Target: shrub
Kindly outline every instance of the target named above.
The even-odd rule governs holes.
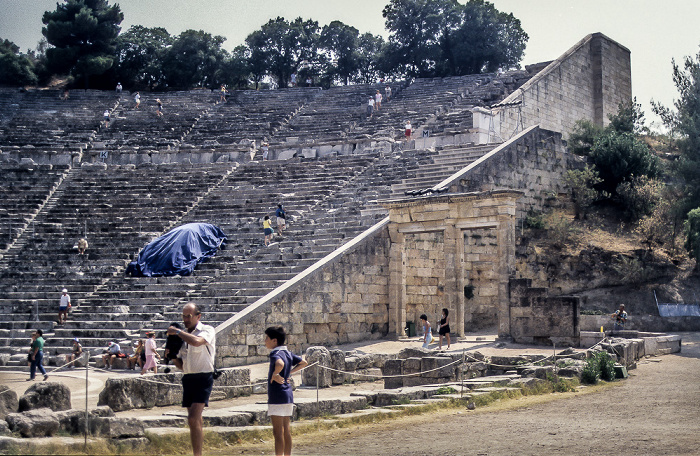
[[[572,132],[570,134],[567,142],[571,152],[578,155],[589,155],[595,141],[596,137],[602,133],[603,129],[589,120],[582,119],[576,122]]]
[[[609,353],[601,351],[596,354],[598,361],[600,369],[601,375],[601,379],[608,381],[615,381],[615,370],[614,368],[615,362],[612,358]]]
[[[631,101],[618,104],[618,113],[608,115],[610,122],[608,128],[619,133],[640,133],[643,131],[648,130],[644,126],[644,114],[641,108],[641,104],[637,103],[636,97]]]
[[[568,170],[565,177],[565,182],[571,192],[571,196],[575,207],[576,217],[578,219],[582,218],[589,206],[599,198],[599,192],[593,188],[602,182],[595,167],[590,168],[587,164],[583,170]]]
[[[602,181],[599,188],[611,194],[615,192],[619,184],[636,176],[643,176],[656,177],[660,170],[660,160],[649,149],[647,145],[635,137],[633,133],[618,133],[614,131],[607,131],[597,137],[590,155]]]
[[[613,265],[613,269],[621,276],[623,282],[627,282],[631,284],[636,284],[645,282],[649,278],[650,274],[639,259],[635,258],[629,258],[623,256],[617,264]]]
[[[600,372],[597,360],[594,358],[589,358],[586,363],[582,371],[581,378],[582,383],[587,384],[597,384],[600,378]]]
[[[455,388],[443,386],[443,387],[438,388],[435,392],[435,394],[439,395],[450,394],[455,394],[458,392]]]
[[[546,218],[546,227],[548,231],[548,235],[551,240],[553,246],[560,248],[564,247],[570,240],[575,231],[570,220],[568,220],[562,213],[550,213]]]
[[[651,214],[642,217],[639,221],[634,231],[641,236],[643,244],[647,244],[649,250],[651,251],[655,245],[662,245],[668,240],[673,243],[674,230],[669,226],[670,214],[670,203],[663,201],[655,207]]]
[[[528,228],[535,229],[545,229],[545,221],[543,213],[532,209],[529,209],[525,219],[525,224]]]
[[[588,384],[596,384],[600,378],[606,381],[611,381],[615,380],[615,373],[614,366],[615,362],[607,352],[603,351],[599,351],[587,360],[587,362],[583,369],[582,373],[581,382]]]
[[[617,187],[616,192],[620,201],[625,209],[625,213],[630,220],[637,220],[644,216],[650,215],[661,199],[661,192],[664,186],[661,181],[645,176],[640,176],[636,177],[632,176],[628,181],[623,182]]]

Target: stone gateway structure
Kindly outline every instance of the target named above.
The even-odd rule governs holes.
[[[405,321],[417,322],[419,315],[425,313],[435,325],[443,307],[453,316],[450,323],[459,336],[464,336],[465,327],[472,328],[498,324],[499,335],[510,335],[508,312],[508,275],[514,269],[516,201],[522,192],[505,190],[482,193],[449,195],[389,202],[385,204],[390,210],[389,232],[391,237],[389,295],[389,329],[391,334],[405,336]]]

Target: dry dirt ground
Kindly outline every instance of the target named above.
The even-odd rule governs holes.
[[[630,378],[590,394],[575,393],[520,399],[499,410],[483,409],[472,412],[451,409],[444,413],[420,415],[382,423],[321,432],[297,437],[293,453],[297,455],[363,455],[440,456],[489,455],[700,455],[700,333],[683,333],[682,353],[641,360],[637,369],[630,371]],[[273,454],[270,442],[256,446],[232,448],[234,454]]]

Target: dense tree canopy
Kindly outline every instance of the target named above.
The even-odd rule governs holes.
[[[0,84],[13,85],[22,85],[35,84],[37,81],[37,77],[34,71],[34,61],[28,56],[20,53],[19,47],[7,39],[3,40],[0,39]]]
[[[103,74],[112,67],[115,57],[117,36],[121,30],[119,26],[123,19],[123,14],[118,5],[110,6],[107,0],[66,0],[58,4],[55,11],[48,11],[44,13],[42,20],[45,25],[41,31],[51,46],[46,53],[49,71],[59,74],[70,73],[77,77],[84,79],[87,87],[90,76]]]
[[[267,74],[275,79],[279,87],[287,87],[290,80],[291,74],[303,69],[315,71],[319,61],[317,51],[319,36],[319,27],[317,22],[312,20],[304,20],[299,17],[290,23],[281,17],[277,17],[262,26],[260,30],[253,32],[246,38],[246,42],[251,51],[251,59],[264,65]]]
[[[165,78],[169,87],[179,88],[202,87],[215,87],[224,80],[223,66],[229,57],[227,52],[221,47],[226,38],[219,36],[213,36],[202,31],[186,30],[179,35],[165,52],[163,60],[163,70]]]
[[[381,36],[376,36],[369,33],[364,33],[359,37],[357,53],[358,57],[358,73],[353,79],[354,82],[363,83],[370,83],[378,80],[381,76],[389,73],[389,71],[383,71],[382,63],[383,57],[383,50],[386,44]]]
[[[125,86],[134,89],[152,89],[163,85],[164,77],[161,65],[168,47],[172,45],[173,40],[165,28],[151,28],[135,25],[126,32],[118,36],[116,47],[117,65],[115,78]]]
[[[471,0],[462,6],[455,0],[391,0],[383,12],[387,28],[391,34],[384,58],[391,69],[410,76],[424,77],[474,74],[486,71],[494,71],[500,67],[510,67],[518,64],[522,58],[528,36],[521,28],[520,21],[511,14],[500,12],[489,2],[482,0]]]
[[[332,80],[339,79],[343,84],[347,85],[352,77],[359,71],[359,55],[358,51],[359,41],[359,31],[354,27],[345,24],[339,21],[334,21],[322,28],[319,40],[320,49],[324,58],[325,68],[326,75]]]
[[[42,19],[45,25],[42,30],[48,45],[44,59],[25,58],[6,45],[0,58],[0,72],[16,84],[35,84],[30,64],[41,67],[43,76],[70,74],[98,87],[109,87],[119,82],[129,90],[165,90],[169,88],[216,87],[221,83],[240,88],[269,81],[280,87],[287,87],[294,72],[301,86],[308,78],[323,86],[356,82],[367,83],[383,78],[426,77],[470,74],[518,65],[528,38],[513,15],[500,12],[486,0],[470,0],[464,5],[455,0],[390,0],[383,13],[390,36],[388,41],[336,20],[320,28],[316,21],[299,17],[291,21],[278,17],[269,21],[252,33],[230,54],[221,48],[226,38],[212,35],[202,30],[187,30],[175,38],[163,28],[136,25],[119,35],[123,15],[118,4],[110,4],[110,0],[61,0],[53,11],[46,11]]]
[[[569,147],[575,153],[589,155],[602,181],[598,184],[598,188],[612,195],[616,195],[619,185],[625,182],[631,182],[636,178],[644,176],[651,178],[657,177],[660,172],[660,162],[645,143],[637,137],[637,133],[643,129],[643,119],[644,115],[639,104],[634,100],[630,102],[620,104],[617,113],[608,117],[610,121],[607,127],[603,128],[594,125],[588,121],[578,121],[569,139]]]

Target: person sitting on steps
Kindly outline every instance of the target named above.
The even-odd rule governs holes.
[[[130,370],[135,369],[137,365],[139,368],[143,368],[145,361],[145,347],[142,339],[140,339],[135,343],[134,354],[127,359],[127,368]]]
[[[102,357],[105,365],[105,369],[111,369],[116,358],[120,357],[121,352],[119,344],[115,342],[110,342]]]
[[[81,345],[78,338],[74,338],[73,341],[72,352],[66,356],[66,363],[72,362],[79,358],[83,353]],[[73,368],[75,367],[75,364],[71,364],[70,367]]]

